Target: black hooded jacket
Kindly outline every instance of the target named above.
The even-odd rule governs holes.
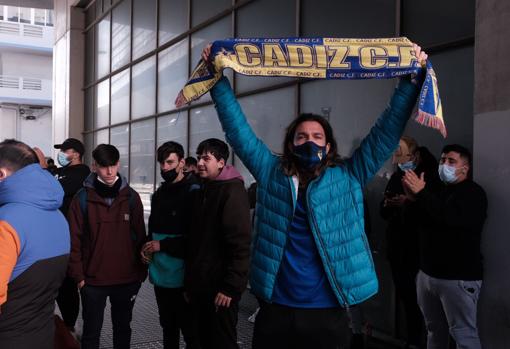
[[[183,235],[179,238],[166,238],[160,241],[160,250],[180,258],[184,257],[186,252],[185,241],[187,237],[191,221],[194,198],[195,198],[200,188],[200,181],[196,176],[190,173],[185,176],[182,180],[176,183],[172,183],[164,182],[152,196],[151,205],[151,212],[148,224],[149,232],[148,239],[153,240],[152,233],[172,235]]]

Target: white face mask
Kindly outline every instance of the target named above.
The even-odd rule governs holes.
[[[438,170],[439,176],[440,178],[444,183],[451,184],[457,181],[458,177],[456,174],[456,167],[450,165],[444,164],[440,164]]]

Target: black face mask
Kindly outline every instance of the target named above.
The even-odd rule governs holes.
[[[96,191],[98,195],[104,198],[114,198],[118,196],[122,181],[120,178],[115,182],[113,186],[109,186],[106,184],[99,181],[97,177],[96,177],[93,184]]]
[[[161,176],[164,180],[167,183],[171,183],[177,178],[178,174],[175,168],[174,169],[166,171],[161,170],[160,172]]]
[[[300,145],[293,145],[293,154],[297,160],[300,166],[308,170],[312,169],[319,165],[326,156],[327,155],[326,146],[320,146],[311,140]]]

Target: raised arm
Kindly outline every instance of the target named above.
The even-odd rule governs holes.
[[[368,135],[364,139],[361,144],[355,151],[352,157],[346,161],[348,168],[363,186],[373,177],[395,150],[416,102],[421,85],[422,79],[411,79],[406,77],[401,79],[392,97],[388,106],[378,119]],[[414,45],[415,54],[420,64],[424,65],[428,56],[423,52],[419,46]]]
[[[211,95],[214,102],[218,114],[219,120],[225,133],[227,142],[232,146],[235,152],[239,157],[258,182],[263,182],[272,167],[279,160],[270,150],[255,134],[248,123],[242,110],[226,77],[222,77],[211,90]],[[205,61],[209,60],[211,45],[207,45],[203,50],[202,57]]]

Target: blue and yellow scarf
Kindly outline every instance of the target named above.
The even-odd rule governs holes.
[[[409,75],[419,75],[425,73],[418,103],[418,112],[415,120],[421,124],[438,129],[446,138],[446,129],[444,123],[436,76],[429,60],[425,67],[421,67],[415,58],[411,41],[404,37],[398,38],[364,39],[322,38],[292,38],[270,39],[259,38],[222,40],[213,42],[211,50],[211,64],[200,60],[188,82],[180,92],[176,100],[176,106],[180,107],[197,99],[210,90],[221,77],[223,69],[230,68],[241,74],[251,76],[280,76],[316,79],[385,79]]]

